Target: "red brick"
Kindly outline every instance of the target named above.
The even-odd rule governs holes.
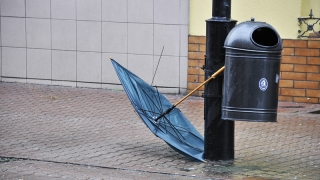
[[[199,75],[188,75],[188,82],[199,82]]]
[[[310,81],[316,81],[320,82],[320,74],[308,73],[307,76],[307,80]]]
[[[195,52],[199,51],[199,44],[188,44],[188,51],[190,52],[194,52],[197,51]]]
[[[202,52],[206,52],[206,45],[200,44],[200,48],[199,51]]]
[[[192,90],[198,87],[201,83],[188,83],[187,87],[188,85],[187,89],[189,90]],[[200,89],[199,87],[199,90],[204,90],[204,86],[203,85]]]
[[[303,48],[307,47],[307,41],[305,40],[283,40],[283,47],[299,47]]]
[[[314,98],[302,97],[294,97],[293,100],[294,98],[293,102],[304,103],[318,103],[318,98]]]
[[[292,102],[293,101],[293,97],[289,96],[278,96],[278,100],[281,101]]]
[[[188,62],[188,66],[191,67],[199,67],[199,60],[195,60],[189,59]]]
[[[293,80],[280,80],[279,83],[279,87],[293,87]]]
[[[199,82],[201,83],[205,81],[205,76],[204,75],[200,75],[199,78]]]
[[[294,81],[294,86],[293,86],[294,88],[303,89],[301,88],[308,89],[319,89],[319,82],[302,81]]]
[[[290,96],[305,96],[305,91],[304,89],[300,89],[286,88],[282,88],[281,91],[281,95]]]
[[[188,58],[191,59],[204,59],[204,53],[202,52],[188,52]]]
[[[306,57],[290,56],[282,56],[282,58],[281,63],[285,63],[290,64],[290,63],[295,64],[306,64],[307,60],[307,58]]]
[[[284,80],[305,80],[307,79],[307,75],[306,73],[302,73],[288,72],[281,72],[281,79]]]
[[[319,71],[319,66],[307,65],[295,65],[294,67],[294,71],[297,72],[309,72],[318,73]]]
[[[320,41],[308,41],[308,48],[315,48],[320,49]]]
[[[296,48],[295,51],[295,55],[300,56],[319,56],[320,54],[319,49],[310,49],[300,48]]]
[[[199,75],[200,74],[200,70],[202,69],[195,67],[188,67],[188,75]]]
[[[199,67],[203,67],[205,63],[205,60],[203,59],[201,60],[199,60]]]
[[[286,71],[293,71],[293,64],[281,64],[280,69],[281,72]]]
[[[295,49],[293,48],[283,48],[282,55],[294,55]]]
[[[199,44],[206,44],[206,36],[199,36]]]
[[[188,39],[188,43],[191,44],[195,44],[199,43],[198,36],[189,36]]]
[[[320,65],[320,57],[308,57],[307,62],[307,64]]]
[[[320,98],[320,90],[308,90],[307,88],[306,92],[306,96],[309,97],[315,97]]]

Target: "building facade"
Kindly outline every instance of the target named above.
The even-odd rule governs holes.
[[[123,89],[110,62],[110,58],[114,59],[150,84],[154,78],[153,85],[158,86],[160,92],[185,94],[204,81],[204,71],[200,68],[204,65],[205,43],[205,20],[211,18],[212,6],[212,0],[67,0],[0,0],[0,81],[7,82],[15,82],[82,87],[114,89]],[[320,103],[320,43],[319,38],[298,38],[298,31],[304,32],[307,27],[303,24],[299,25],[297,18],[309,15],[311,8],[314,17],[320,17],[320,0],[233,0],[231,17],[239,23],[253,18],[257,21],[263,21],[272,25],[279,33],[283,41],[284,48],[281,69],[281,76],[279,94],[279,99],[285,101]],[[201,96],[203,88],[193,94]],[[319,31],[320,24],[315,24],[314,29]]]

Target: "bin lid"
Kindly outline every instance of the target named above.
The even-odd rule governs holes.
[[[228,49],[235,49],[239,50],[259,52],[278,53],[282,51],[282,41],[277,31],[270,25],[264,22],[260,22],[252,20],[250,21],[242,22],[233,28],[229,33],[224,43],[224,47]]]

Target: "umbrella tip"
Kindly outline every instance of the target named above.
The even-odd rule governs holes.
[[[110,60],[112,60],[112,57],[109,57]]]

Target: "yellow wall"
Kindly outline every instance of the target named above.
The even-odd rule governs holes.
[[[261,21],[266,22],[273,26],[278,32],[283,39],[296,39],[300,28],[298,24],[297,18],[301,16],[302,11],[302,2],[307,1],[305,0],[232,0],[232,6],[231,15],[232,19],[238,20],[238,23],[249,20],[254,17],[256,21]],[[205,35],[206,28],[205,27],[206,25],[205,20],[211,18],[212,14],[212,0],[190,0],[190,30],[189,28],[190,35]],[[319,0],[307,0],[314,8],[316,5],[319,9]],[[309,6],[304,5],[305,9],[309,9]],[[315,17],[317,15],[314,13]]]
[[[319,18],[320,18],[320,0],[302,0],[301,15],[301,17],[308,17],[310,13],[310,9],[312,9],[313,16]],[[315,31],[320,30],[320,25],[318,24],[317,23],[314,27]],[[305,25],[301,25],[300,28],[302,31],[303,33],[307,28]],[[313,20],[310,20],[306,22],[312,25],[315,21]]]

